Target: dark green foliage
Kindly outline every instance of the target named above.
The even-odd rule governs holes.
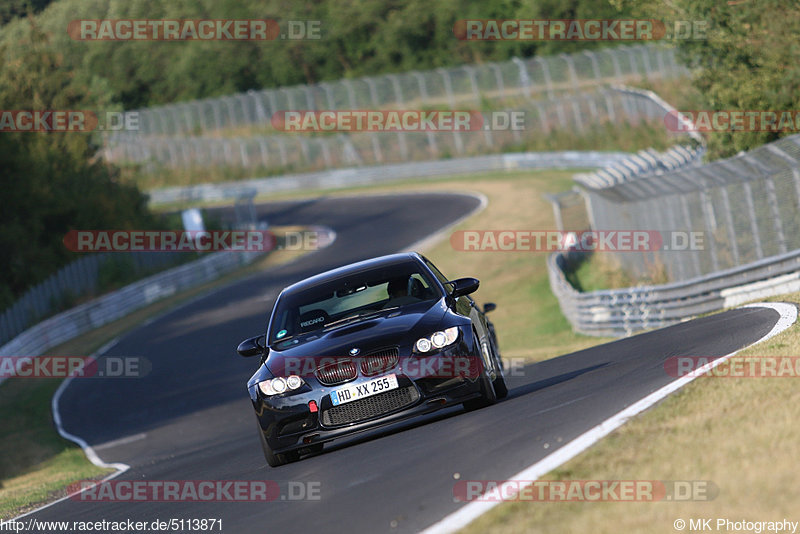
[[[709,29],[706,39],[676,41],[685,60],[694,70],[694,82],[705,100],[703,109],[752,111],[756,110],[787,111],[800,109],[800,63],[796,60],[800,55],[800,4],[795,0],[735,0],[724,2],[713,0],[676,0],[672,2],[657,0],[634,1],[618,0],[621,8],[664,20],[706,21]],[[709,135],[709,153],[712,158],[727,157],[795,132],[782,133],[762,132],[720,132]]]
[[[264,88],[318,82],[343,78],[427,69],[476,62],[506,60],[514,56],[528,56],[538,53],[573,52],[599,43],[514,41],[504,42],[459,41],[452,33],[455,22],[467,19],[524,19],[619,18],[623,16],[608,1],[580,0],[497,0],[477,3],[464,0],[443,0],[433,3],[428,0],[334,0],[315,2],[264,0],[58,0],[36,18],[37,22],[52,38],[53,46],[63,55],[64,67],[70,69],[78,80],[108,102],[118,103],[127,109]],[[152,42],[73,41],[66,32],[68,22],[80,19],[192,19],[209,18],[240,19],[262,18],[276,20],[284,30],[288,20],[320,21],[321,39],[315,40]],[[5,28],[5,41],[13,46],[28,21],[19,20]]]
[[[148,228],[156,225],[146,207],[146,199],[135,187],[121,184],[117,179],[117,171],[94,157],[97,147],[93,146],[88,133],[19,133],[3,132],[0,136],[0,286],[0,307],[77,256],[66,249],[62,240],[69,229],[120,228]],[[0,109],[77,110],[91,108],[89,94],[63,66],[60,55],[53,50],[46,36],[33,27],[22,36],[14,60],[1,59],[2,73],[0,80]]]

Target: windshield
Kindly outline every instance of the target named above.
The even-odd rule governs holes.
[[[286,340],[312,331],[340,326],[393,311],[406,306],[438,300],[441,296],[437,287],[415,262],[389,266],[327,281],[305,290],[282,295],[273,316],[269,338],[271,342]]]

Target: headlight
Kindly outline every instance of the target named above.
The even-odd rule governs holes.
[[[268,396],[280,394],[300,388],[304,383],[303,379],[296,375],[291,375],[287,378],[279,377],[263,381],[257,385],[263,394]]]
[[[459,327],[452,327],[445,330],[435,332],[428,338],[421,338],[415,343],[415,347],[418,352],[428,352],[434,348],[440,349],[454,343],[458,338]]]
[[[285,379],[279,377],[272,380],[271,385],[273,390],[277,392],[278,394],[282,393],[286,391],[287,387]]]
[[[298,389],[302,385],[303,381],[299,376],[295,375],[290,375],[286,380],[287,387],[291,390]]]

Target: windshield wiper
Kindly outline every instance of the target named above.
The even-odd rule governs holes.
[[[400,308],[396,306],[379,310],[366,311],[331,322],[324,325],[325,328],[352,321],[362,319],[379,315],[385,312],[394,310]]]

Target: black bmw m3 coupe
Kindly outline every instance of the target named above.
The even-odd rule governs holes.
[[[477,290],[480,282],[474,278],[447,279],[427,258],[414,252],[375,258],[322,273],[285,288],[277,298],[265,334],[244,340],[237,349],[242,356],[259,356],[262,364],[246,384],[258,419],[258,430],[268,465],[275,467],[299,459],[302,455],[320,451],[326,442],[461,403],[468,411],[491,404],[508,394],[493,324],[484,315],[496,306],[487,302],[481,311],[469,295]]]

